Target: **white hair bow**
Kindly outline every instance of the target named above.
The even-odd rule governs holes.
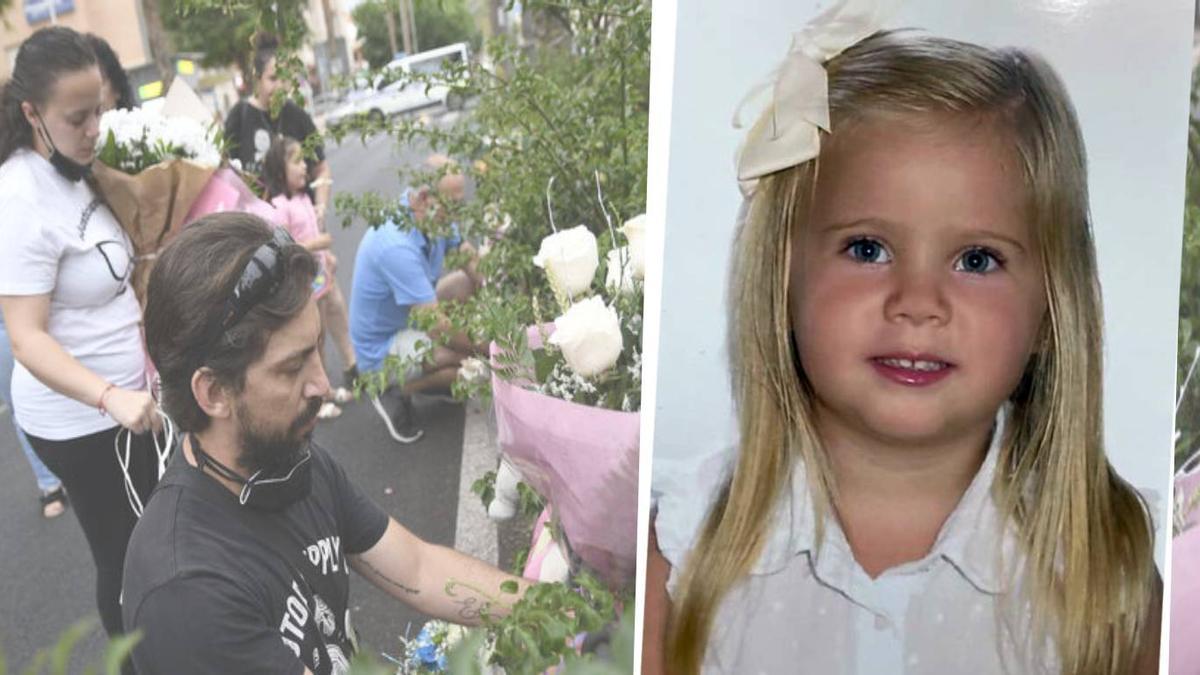
[[[747,198],[753,194],[759,178],[769,173],[802,163],[819,155],[819,130],[829,131],[830,122],[825,62],[880,29],[895,0],[840,0],[820,14],[794,35],[788,54],[769,79],[753,88],[739,104],[733,122],[734,128],[742,128],[740,118],[743,108],[769,88],[773,95],[745,136],[737,155],[737,176],[741,190]]]

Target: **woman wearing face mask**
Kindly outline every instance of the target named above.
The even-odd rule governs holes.
[[[40,29],[20,46],[11,79],[0,92],[0,239],[0,304],[17,363],[12,380],[12,401],[17,420],[40,458],[61,480],[70,494],[97,568],[97,600],[104,627],[110,635],[122,632],[119,599],[125,548],[135,522],[129,491],[146,500],[157,476],[152,432],[160,425],[154,402],[145,388],[144,359],[139,333],[140,311],[128,282],[132,261],[130,241],[86,179],[94,157],[101,106],[102,77],[94,53],[83,36],[65,27]],[[127,483],[120,464],[126,462],[131,480]]]

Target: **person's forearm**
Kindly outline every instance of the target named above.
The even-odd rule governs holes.
[[[506,615],[533,582],[504,572],[488,564],[447,547],[431,545],[418,571],[418,588],[435,589],[408,600],[415,608],[434,617],[465,625],[480,625],[483,615],[501,617]],[[516,582],[516,593],[505,593],[500,587],[507,582]]]
[[[471,281],[476,291],[482,286],[484,280],[478,271],[478,264],[481,256],[474,246],[467,242],[460,245],[460,250],[469,256],[467,264],[462,269]]]
[[[366,552],[349,556],[350,565],[374,585],[396,598],[429,615],[466,625],[482,624],[482,616],[502,616],[507,614],[531,583],[457,551],[422,541],[393,519],[389,519],[388,527],[378,543]],[[507,582],[515,582],[515,592],[504,592],[501,587]]]
[[[448,318],[439,311],[437,325],[428,331],[430,338],[434,340],[435,344],[444,339],[447,347],[461,354],[469,354],[474,353],[475,349],[468,336],[462,333],[452,332],[452,326]]]
[[[331,194],[332,181],[330,169],[327,160],[323,160],[314,167],[313,188],[313,203],[319,214],[318,223],[321,231],[325,232],[325,218],[331,205],[329,201]]]
[[[332,238],[330,234],[324,232],[314,238],[302,243],[303,247],[310,252],[314,252],[329,249],[332,243]]]
[[[109,383],[89,369],[68,353],[53,337],[43,330],[28,330],[20,334],[10,333],[14,358],[53,391],[90,406],[97,406]]]

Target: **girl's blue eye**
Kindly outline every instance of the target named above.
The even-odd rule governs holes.
[[[955,266],[955,270],[976,274],[985,274],[996,271],[1002,267],[1002,262],[997,255],[984,248],[973,248],[964,252],[959,258]]]
[[[846,247],[845,251],[855,260],[860,262],[877,264],[886,263],[891,261],[891,255],[880,242],[869,238],[861,238],[853,241]]]

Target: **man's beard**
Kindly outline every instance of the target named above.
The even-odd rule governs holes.
[[[238,465],[252,474],[260,471],[267,475],[284,474],[298,462],[311,438],[312,431],[301,432],[316,416],[323,402],[321,398],[310,398],[306,408],[293,421],[284,432],[268,430],[252,414],[241,398],[235,403],[242,451],[237,461]]]

